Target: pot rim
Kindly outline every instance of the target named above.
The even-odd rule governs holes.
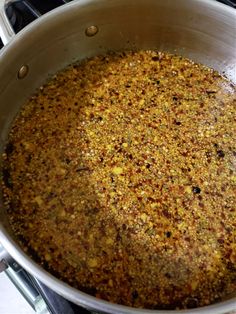
[[[58,279],[45,270],[30,258],[10,236],[1,223],[0,224],[0,242],[6,250],[24,269],[37,278],[48,287],[72,302],[83,307],[106,313],[129,314],[137,313],[148,314],[154,313],[159,314],[217,314],[229,312],[235,313],[236,307],[236,297],[229,300],[198,308],[189,310],[156,310],[140,309],[117,304],[102,300],[78,290],[70,286],[61,280]],[[3,57],[9,53],[14,51],[19,43],[20,42],[25,40],[44,23],[49,23],[57,16],[76,8],[85,6],[99,2],[101,3],[101,0],[76,0],[61,6],[45,14],[41,17],[30,24],[13,37],[13,38],[0,52],[0,64]],[[214,0],[181,0],[187,2],[192,1],[211,6],[219,10],[223,10],[228,14],[234,15],[236,21],[236,10]]]

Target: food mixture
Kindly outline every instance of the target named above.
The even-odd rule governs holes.
[[[70,66],[55,76],[36,93],[22,109],[13,124],[3,158],[4,197],[12,226],[26,252],[32,256],[51,272],[71,285],[97,297],[113,302],[130,306],[154,309],[194,308],[219,301],[236,291],[236,87],[214,71],[185,58],[155,51],[117,53],[95,57]]]

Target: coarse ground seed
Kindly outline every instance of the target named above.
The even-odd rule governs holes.
[[[4,156],[4,196],[12,226],[25,250],[50,271],[73,286],[103,299],[130,306],[157,309],[191,308],[213,303],[236,291],[236,121],[236,87],[216,72],[182,57],[153,51],[140,51],[113,54],[96,57],[71,66],[56,75],[31,98],[18,115],[12,127]]]

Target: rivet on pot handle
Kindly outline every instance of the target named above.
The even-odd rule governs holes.
[[[0,0],[0,37],[4,45],[6,45],[12,38],[15,34],[13,29],[10,23],[6,14],[6,10],[7,4],[12,0]]]

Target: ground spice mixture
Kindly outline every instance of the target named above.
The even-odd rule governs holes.
[[[26,251],[40,261],[46,268],[73,286],[103,299],[130,306],[157,309],[189,308],[206,305],[215,302],[236,291],[236,125],[235,121],[236,89],[231,83],[214,71],[182,57],[153,51],[141,51],[112,54],[96,57],[71,66],[54,77],[33,96],[18,115],[12,127],[4,156],[4,195],[12,226]]]

